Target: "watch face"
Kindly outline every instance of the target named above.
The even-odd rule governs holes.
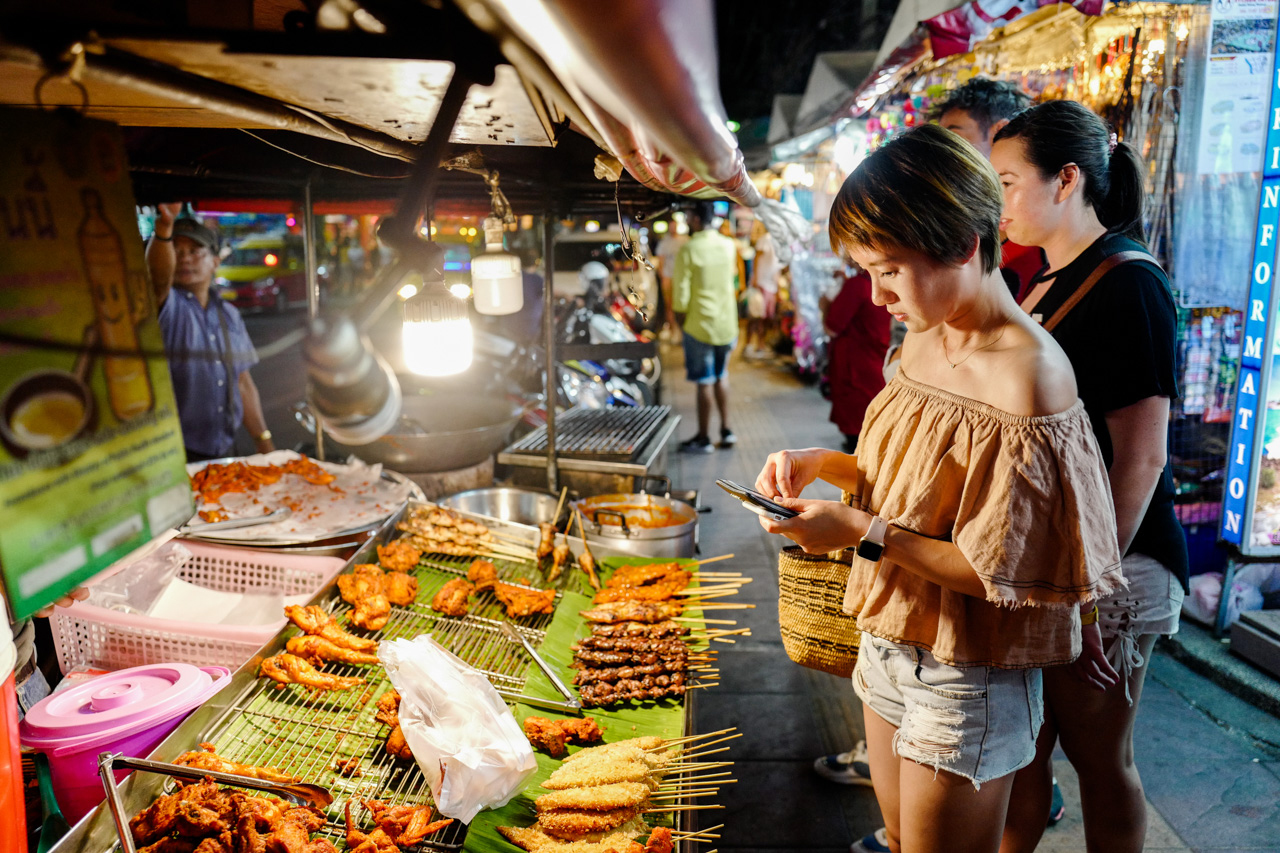
[[[856,552],[860,558],[873,562],[878,562],[881,558],[884,548],[882,544],[865,539],[859,543]]]

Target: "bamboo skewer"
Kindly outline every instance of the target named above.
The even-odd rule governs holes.
[[[643,813],[654,813],[677,812],[713,809],[722,809],[726,806],[719,804],[703,804],[699,805],[693,805],[675,806],[652,809],[646,809]]]
[[[705,603],[697,602],[697,600],[686,600],[685,605],[692,609],[709,610],[707,609],[728,610],[737,610],[754,609],[756,605],[752,603],[742,603],[736,604],[712,602]]]
[[[729,747],[725,746],[718,749],[686,753],[682,758],[699,758],[708,755],[717,754],[723,752],[729,751]]]
[[[735,555],[731,553],[729,554],[708,558],[707,558],[694,562],[693,565],[702,566],[711,563],[725,560],[733,558]]]
[[[671,746],[690,742],[729,733],[735,731],[735,726],[717,731],[664,740],[664,746],[658,747],[651,751],[666,749]]]
[[[699,775],[685,777],[676,781],[680,784],[671,787],[698,782],[715,780],[716,784],[725,784],[736,783],[737,779],[725,779],[721,778],[731,775],[731,771],[722,771],[717,773],[710,773]],[[660,786],[658,790],[663,790],[664,786]]]
[[[710,746],[728,741],[737,738],[742,737],[744,733],[739,731],[719,738],[715,740],[708,741],[699,745],[699,748]]]
[[[552,519],[553,524],[559,517],[567,497],[567,486],[564,486],[561,491],[555,512]]]

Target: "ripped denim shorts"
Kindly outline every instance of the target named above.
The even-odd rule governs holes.
[[[1131,554],[1123,557],[1122,568],[1129,587],[1097,601],[1099,616],[1098,622],[1104,642],[1109,643],[1108,660],[1123,678],[1127,702],[1132,703],[1128,688],[1133,672],[1147,664],[1140,651],[1139,640],[1144,635],[1172,635],[1177,633],[1184,594],[1180,581],[1161,563],[1148,555]]]
[[[941,663],[927,651],[863,634],[853,678],[855,692],[872,711],[897,728],[892,745],[897,756],[969,779],[977,789],[982,783],[1005,776],[1029,764],[1035,755],[1037,736],[1043,722],[1042,678],[1040,669],[1002,669],[984,666],[957,667]]]

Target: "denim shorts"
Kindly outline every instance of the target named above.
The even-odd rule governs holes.
[[[698,384],[712,384],[726,376],[728,359],[736,344],[736,340],[724,345],[714,345],[701,342],[686,333],[682,336],[687,379]]]
[[[983,782],[998,779],[1029,764],[1036,753],[1036,739],[1043,722],[1042,678],[1040,669],[1002,669],[984,666],[956,667],[941,663],[927,651],[863,634],[853,678],[854,691],[872,711],[897,728],[892,745],[897,756],[969,779],[977,790]]]
[[[1107,658],[1124,680],[1127,699],[1132,703],[1128,688],[1130,675],[1146,663],[1140,651],[1139,638],[1144,635],[1171,635],[1177,633],[1184,594],[1180,581],[1162,563],[1144,554],[1131,554],[1123,558],[1122,569],[1129,587],[1098,601],[1099,617],[1098,622],[1104,641],[1111,641]]]

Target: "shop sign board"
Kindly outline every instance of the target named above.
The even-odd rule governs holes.
[[[191,517],[192,503],[176,407],[140,238],[122,136],[114,124],[36,110],[0,109],[0,298],[0,568],[12,614],[22,619],[167,529]]]
[[[1258,171],[1260,144],[1263,140],[1272,66],[1272,54],[1276,33],[1277,0],[1214,0],[1210,8],[1210,27],[1202,95],[1203,113],[1197,147],[1196,170],[1199,174],[1253,173]]]

